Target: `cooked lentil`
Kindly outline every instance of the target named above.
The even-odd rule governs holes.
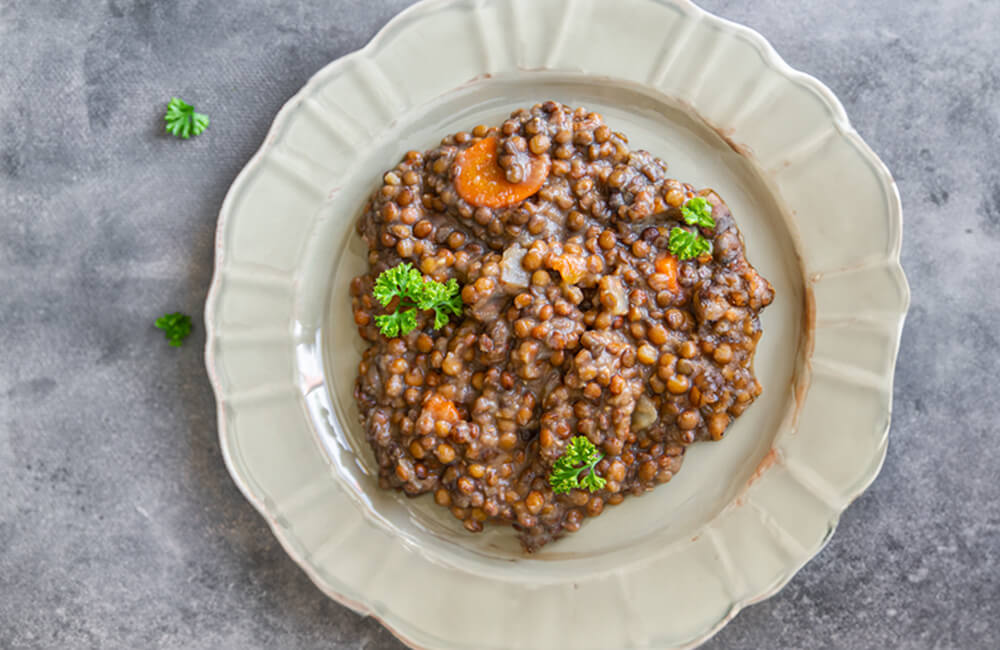
[[[369,270],[350,285],[355,323],[368,346],[360,363],[355,393],[366,434],[378,462],[380,485],[415,496],[429,492],[473,533],[490,521],[513,524],[525,549],[531,552],[623,500],[669,481],[680,468],[686,447],[697,440],[718,440],[762,390],[753,373],[753,354],[762,332],[758,315],[775,297],[771,286],[745,259],[742,239],[729,209],[716,192],[668,178],[666,164],[645,151],[631,148],[625,135],[612,131],[599,114],[549,101],[514,113],[498,127],[482,126],[446,137],[433,150],[408,152],[369,199],[357,229],[369,246]],[[385,339],[373,322],[381,307],[370,297],[374,278],[404,260],[439,282],[455,277],[463,288],[464,314],[435,331],[430,313],[420,313],[416,330],[400,338]],[[539,191],[511,204],[496,196],[487,201],[456,186],[464,152],[487,138],[495,140],[498,171],[489,181],[508,190],[548,169]],[[555,496],[546,478],[572,436],[585,434],[604,456],[595,469],[608,483],[594,494],[578,489]],[[667,253],[670,228],[683,224],[679,207],[696,195],[711,202],[716,228],[700,232],[714,244],[712,254],[679,262]]]

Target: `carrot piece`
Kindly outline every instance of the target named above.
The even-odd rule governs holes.
[[[586,262],[582,257],[568,254],[564,254],[555,257],[551,262],[551,268],[559,272],[564,282],[568,284],[574,284],[582,278],[586,270]]]
[[[678,278],[678,272],[677,267],[678,261],[676,257],[672,255],[665,255],[658,258],[655,262],[655,268],[657,272],[667,276],[668,280],[668,288],[675,293],[679,291]]]
[[[515,184],[507,181],[504,170],[498,163],[497,138],[492,136],[483,139],[460,152],[456,158],[458,174],[455,180],[455,187],[460,197],[472,205],[481,207],[502,208],[518,203],[536,193],[542,186],[549,172],[551,163],[548,155],[532,156],[526,179],[522,182]]]
[[[423,410],[431,414],[435,420],[442,420],[453,423],[459,419],[459,414],[454,403],[440,394],[435,392],[427,400],[424,405]]]

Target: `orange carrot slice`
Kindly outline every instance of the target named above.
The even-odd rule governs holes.
[[[582,257],[568,254],[564,254],[555,257],[550,264],[551,268],[559,272],[564,282],[568,284],[574,284],[582,278],[586,270],[586,262]]]
[[[453,423],[459,419],[459,414],[454,403],[440,394],[435,392],[428,398],[423,407],[423,410],[429,413],[436,420],[442,420]]]
[[[532,156],[526,179],[522,182],[514,184],[507,181],[504,170],[498,163],[497,138],[492,136],[483,139],[460,152],[455,159],[458,172],[455,182],[455,187],[460,197],[472,205],[481,207],[500,208],[515,204],[535,194],[542,186],[549,172],[551,163],[548,155]]]
[[[672,255],[665,255],[658,258],[655,263],[655,268],[657,272],[666,276],[668,280],[668,288],[675,293],[679,290],[678,279],[678,272],[677,267],[678,261],[676,257]]]

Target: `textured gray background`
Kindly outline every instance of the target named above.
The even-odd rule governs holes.
[[[202,327],[183,349],[170,349],[150,323],[164,311],[185,310],[200,320],[211,271],[215,218],[225,191],[261,141],[275,112],[320,66],[364,44],[406,1],[327,0],[285,1],[0,0],[0,648],[398,648],[388,632],[325,598],[286,555],[225,473],[216,438],[215,408],[201,359]],[[707,646],[711,648],[1000,648],[1000,449],[996,437],[1000,232],[1000,3],[990,0],[851,0],[835,2],[704,0],[706,8],[760,30],[792,65],[818,76],[840,96],[858,130],[893,170],[902,193],[907,222],[903,258],[914,292],[897,373],[892,441],[884,470],[874,486],[847,511],[833,540],[778,596],[745,610]],[[176,93],[212,115],[207,134],[184,143],[161,135],[164,101]]]

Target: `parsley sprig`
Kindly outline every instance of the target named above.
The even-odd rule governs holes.
[[[716,224],[714,220],[711,216],[712,212],[712,206],[704,197],[695,197],[688,200],[681,208],[682,216],[685,222],[690,225],[695,225],[706,228],[714,228]]]
[[[408,263],[404,262],[381,273],[376,280],[373,289],[373,295],[383,307],[387,307],[394,299],[399,298],[393,313],[376,316],[375,321],[383,335],[391,338],[408,333],[417,327],[416,310],[434,310],[434,328],[438,329],[446,325],[452,315],[461,315],[463,305],[457,281],[453,278],[446,283],[425,279],[422,274]]]
[[[606,484],[606,479],[597,475],[594,469],[597,463],[604,457],[585,436],[576,436],[571,439],[564,452],[555,462],[549,478],[549,482],[555,494],[567,493],[574,488],[587,488],[591,493],[600,489]],[[582,472],[587,472],[581,480],[580,476]]]
[[[712,243],[703,237],[696,231],[690,231],[679,227],[675,227],[671,230],[668,245],[669,251],[679,259],[684,260],[699,257],[700,255],[712,252]]]
[[[712,205],[702,197],[694,197],[686,202],[681,209],[682,217],[686,224],[696,226],[695,230],[691,231],[680,227],[675,227],[671,230],[668,245],[669,251],[679,259],[684,260],[694,258],[704,254],[711,253],[713,249],[711,241],[702,236],[696,228],[714,228],[716,224],[712,216]]]
[[[179,138],[186,139],[193,135],[199,135],[209,126],[209,115],[195,112],[194,107],[175,97],[169,101],[165,115],[166,131]]]
[[[171,346],[176,347],[182,346],[185,338],[191,333],[192,327],[191,317],[180,312],[176,312],[171,314],[167,314],[155,320],[155,326],[160,329],[164,330],[165,336]]]

